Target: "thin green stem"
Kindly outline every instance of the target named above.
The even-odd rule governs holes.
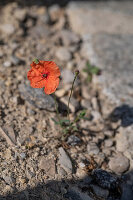
[[[79,119],[78,115],[73,122],[73,124],[77,122]]]
[[[79,73],[75,72],[74,80],[73,80],[70,94],[68,101],[67,114],[69,122],[70,122],[70,110],[69,109],[70,101],[74,87],[74,84],[76,79],[78,75],[78,74]]]

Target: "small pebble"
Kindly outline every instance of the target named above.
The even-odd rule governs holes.
[[[61,48],[58,48],[56,52],[56,56],[59,60],[64,61],[69,61],[71,59],[71,55],[69,51],[65,48],[63,47],[59,47]]]
[[[2,24],[0,27],[0,28],[4,34],[8,35],[12,35],[15,31],[15,29],[14,25],[10,24]]]
[[[80,168],[85,168],[85,164],[82,162],[81,162],[78,164]]]
[[[76,136],[72,135],[68,138],[67,143],[70,144],[72,146],[74,146],[80,143],[81,140]]]
[[[11,67],[11,62],[10,61],[6,61],[3,63],[4,67],[8,67],[6,68]]]
[[[113,141],[109,139],[110,140],[105,140],[105,147],[111,147],[113,145]]]
[[[13,65],[17,65],[20,64],[20,59],[19,58],[15,56],[11,56],[11,61]]]
[[[39,168],[44,170],[48,177],[49,176],[53,176],[51,177],[55,176],[55,163],[54,159],[50,158],[52,159],[48,159],[43,156],[42,156],[39,162]]]
[[[119,153],[120,154],[115,155],[114,157],[110,158],[109,164],[109,168],[114,172],[120,174],[128,170],[130,164],[128,158],[127,158],[123,155]]]
[[[94,143],[90,142],[87,146],[87,150],[90,156],[91,155],[95,155],[96,153],[96,156],[99,152],[99,149],[97,145]]]
[[[10,185],[14,183],[14,179],[10,176],[7,176],[3,175],[3,179],[4,179],[6,183]]]
[[[20,156],[22,160],[26,158],[26,154],[22,152],[21,154],[20,152]]]
[[[55,94],[57,97],[61,97],[64,96],[64,95],[66,91],[64,89],[60,89],[56,91]]]
[[[109,137],[113,137],[114,133],[113,131],[109,130],[108,130],[104,132],[105,135]]]
[[[0,52],[0,57],[1,59],[4,55],[4,54],[1,50]]]
[[[67,69],[64,69],[61,74],[62,76],[63,82],[66,83],[72,83],[73,79],[74,79],[74,75],[71,70]]]

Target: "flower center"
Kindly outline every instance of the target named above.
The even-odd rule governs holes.
[[[47,74],[43,74],[42,76],[43,78],[47,78]]]

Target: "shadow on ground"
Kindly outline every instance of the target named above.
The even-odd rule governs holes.
[[[83,178],[84,179],[77,180],[71,179],[73,180],[65,180],[65,179],[60,181],[50,180],[45,183],[41,183],[36,186],[37,187],[31,188],[29,186],[24,190],[20,192],[15,190],[15,188],[11,195],[10,193],[6,196],[0,196],[0,200],[53,200],[99,200],[104,199],[119,200],[121,196],[121,192],[122,188],[121,187],[124,182],[122,183],[120,179],[115,175],[109,173],[103,170],[99,169],[94,169],[92,174]],[[130,198],[126,199],[130,200]]]
[[[133,200],[133,188],[132,190],[133,182],[133,171],[131,171],[127,174],[123,175],[121,179],[116,176],[109,173],[105,171],[100,169],[97,169],[93,171],[93,173],[89,176],[87,176],[82,179],[78,180],[65,180],[65,179],[60,181],[50,180],[45,183],[39,183],[36,187],[32,188],[31,189],[29,185],[25,190],[21,191],[18,191],[14,189],[14,191],[6,196],[0,196],[0,200]]]
[[[112,122],[116,122],[120,120],[121,120],[121,126],[125,127],[129,126],[133,124],[133,107],[128,106],[130,105],[124,104],[123,105],[116,107],[112,112],[109,117],[110,118]]]
[[[18,2],[20,6],[28,6],[35,5],[42,6],[42,5],[46,6],[50,6],[54,4],[57,4],[61,6],[66,6],[68,3],[73,1],[74,2],[87,2],[87,1],[91,2],[91,1],[93,2],[94,0],[27,0],[29,1],[25,0],[3,0],[5,1],[0,1],[0,6],[3,6],[11,2]],[[107,0],[100,0],[96,0],[94,1],[96,2],[100,1],[104,2],[103,1],[107,2]],[[118,1],[127,1],[125,0],[115,0]],[[112,1],[110,0],[108,0],[108,1]]]

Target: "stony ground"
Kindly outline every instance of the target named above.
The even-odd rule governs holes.
[[[133,3],[129,1],[117,2],[71,2],[64,7],[53,5],[49,7],[44,6],[40,1],[33,3],[19,2],[9,2],[1,6],[0,19],[0,200],[29,200],[99,200],[133,200],[133,176],[132,172],[133,164],[133,138],[132,134],[133,122],[133,82],[132,78],[133,70],[133,29],[132,25],[133,15]],[[76,81],[73,96],[71,100],[70,107],[71,111],[70,116],[73,120],[84,108],[86,111],[86,118],[77,122],[78,130],[70,133],[64,136],[62,130],[52,120],[52,118],[57,118],[54,103],[54,99],[52,95],[49,96],[44,94],[43,90],[31,88],[26,76],[32,61],[36,57],[41,60],[54,60],[61,69],[61,79],[59,89],[55,92],[58,102],[61,119],[66,117],[66,111],[67,101],[74,75],[74,71],[78,69],[80,73],[78,80]],[[88,73],[84,71],[88,62],[91,66],[95,65],[99,69],[99,73],[91,75],[91,81]]]

